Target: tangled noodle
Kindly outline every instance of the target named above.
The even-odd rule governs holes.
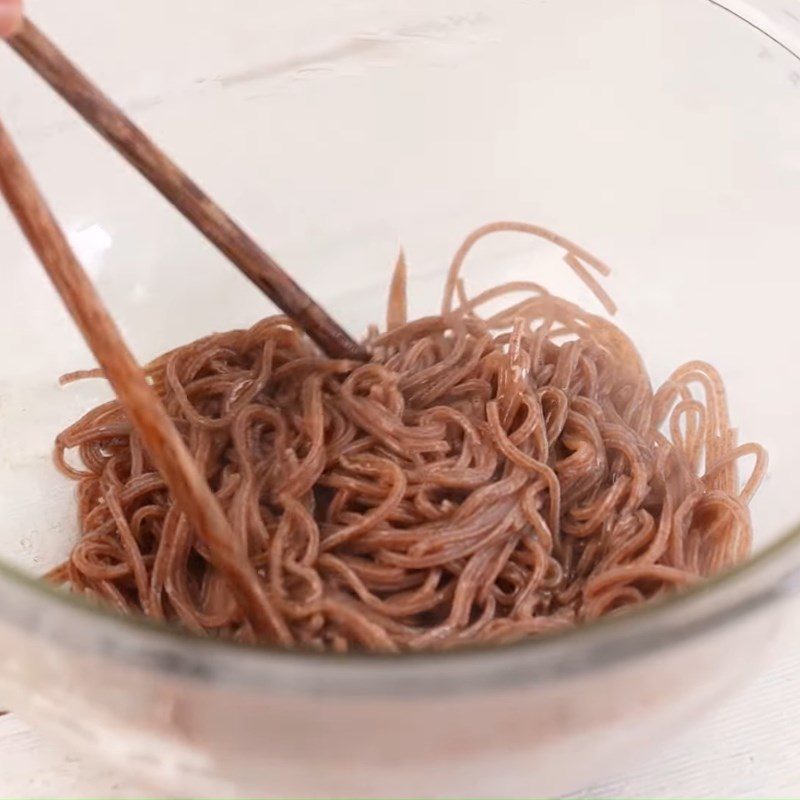
[[[271,641],[294,647],[336,650],[403,651],[515,640],[584,622],[663,595],[737,563],[749,553],[751,529],[747,506],[766,469],[766,452],[756,444],[736,445],[721,379],[712,366],[698,361],[681,366],[654,392],[635,346],[616,326],[530,282],[515,282],[469,297],[458,273],[473,244],[492,231],[519,231],[546,238],[566,251],[565,261],[613,313],[613,304],[588,269],[607,275],[607,268],[584,249],[537,226],[502,221],[471,233],[451,263],[440,315],[406,321],[405,261],[401,255],[393,278],[385,333],[372,329],[366,339],[373,358],[366,364],[325,358],[286,317],[267,318],[250,328],[209,336],[158,357],[145,370],[231,521],[239,558],[249,560],[262,578],[279,621]],[[47,577],[126,612],[179,623],[195,633],[256,641],[246,613],[169,494],[117,400],[91,411],[56,438],[56,459],[61,470],[77,482],[80,536],[68,560]],[[740,489],[737,462],[747,454],[756,457],[752,474]],[[513,293],[525,297],[500,311],[480,313],[490,303]],[[79,467],[66,458],[72,448],[80,455]],[[102,377],[91,370],[63,378]]]

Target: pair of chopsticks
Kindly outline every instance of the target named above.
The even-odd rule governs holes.
[[[286,645],[291,637],[275,610],[254,568],[236,553],[232,530],[222,509],[163,406],[124,341],[122,335],[79,262],[4,126],[0,125],[0,189],[19,224],[116,393],[155,464],[194,529],[207,546],[214,566],[226,577],[243,606],[254,631]],[[301,327],[330,357],[366,359],[365,351],[281,269],[279,265],[158,148],[138,127],[73,65],[27,18],[7,43],[211,241],[214,245]]]

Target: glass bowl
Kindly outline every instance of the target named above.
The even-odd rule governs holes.
[[[712,361],[724,375],[741,438],[762,441],[772,455],[769,476],[754,502],[755,554],[746,565],[678,596],[590,626],[491,650],[395,657],[308,655],[208,641],[94,609],[33,579],[63,558],[75,536],[73,487],[56,473],[49,456],[55,433],[108,394],[95,382],[58,388],[57,376],[93,362],[7,212],[0,212],[5,285],[0,322],[4,342],[0,396],[0,700],[44,729],[159,792],[185,796],[513,796],[548,795],[579,788],[621,767],[682,726],[754,671],[780,621],[782,602],[798,587],[800,435],[795,397],[800,381],[797,316],[800,186],[800,24],[782,4],[690,0],[434,0],[420,5],[391,0],[276,3],[239,0],[235,16],[211,0],[110,4],[95,0],[30,0],[31,15],[355,334],[382,316],[390,271],[400,243],[408,256],[413,314],[435,311],[449,257],[469,230],[492,219],[516,219],[548,225],[593,251],[616,269],[607,286],[620,307],[619,322],[638,344],[656,383],[692,357]],[[250,324],[274,309],[9,52],[2,52],[0,109],[85,264],[141,360],[208,332]],[[547,247],[510,234],[482,247],[466,267],[471,288],[530,276],[595,311],[596,302]]]

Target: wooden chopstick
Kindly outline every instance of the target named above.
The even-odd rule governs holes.
[[[246,558],[236,558],[237,547],[232,530],[222,509],[155,392],[129,350],[109,313],[73,252],[8,134],[0,122],[0,189],[31,245],[111,384],[144,445],[182,510],[208,549],[213,563],[227,579],[243,606],[254,629],[285,644],[291,640],[288,630],[275,611],[255,570]]]
[[[19,30],[7,40],[13,49],[99,133],[236,266],[289,316],[331,357],[366,360],[367,354],[271,257],[165,154],[28,19],[24,19]]]

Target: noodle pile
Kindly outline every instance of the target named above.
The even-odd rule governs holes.
[[[515,282],[469,297],[458,273],[469,251],[480,238],[495,231],[520,231],[546,238],[566,251],[565,260],[613,313],[613,305],[588,269],[607,274],[605,266],[581,248],[539,227],[518,223],[494,223],[472,233],[457,252],[449,272],[441,314],[406,322],[405,265],[401,257],[393,279],[385,332],[369,331],[370,363],[328,359],[285,317],[266,318],[251,328],[208,336],[157,358],[145,370],[231,521],[238,558],[250,560],[264,584],[276,624],[267,641],[290,647],[388,652],[505,642],[581,623],[657,597],[738,563],[749,553],[751,529],[747,506],[766,469],[766,453],[756,444],[737,445],[720,377],[710,365],[699,361],[680,366],[656,392],[631,341],[615,326],[530,282]],[[48,577],[126,612],[178,623],[198,634],[261,642],[232,590],[172,498],[116,400],[95,408],[57,437],[56,458],[61,471],[77,481],[80,536],[68,560]],[[754,455],[753,472],[740,489],[737,461]],[[506,295],[518,297],[503,310],[480,313]],[[65,380],[99,375],[86,372],[65,376]]]

